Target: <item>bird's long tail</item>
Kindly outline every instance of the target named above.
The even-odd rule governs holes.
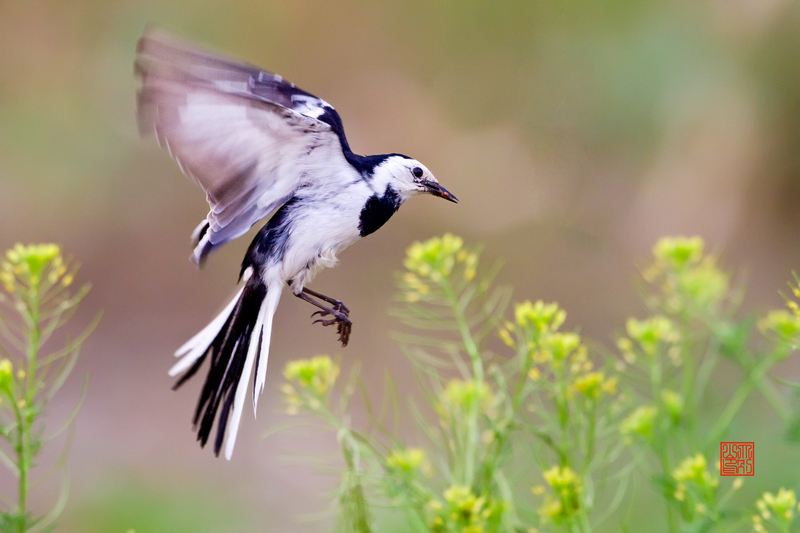
[[[219,412],[214,450],[219,456],[227,425],[229,432],[225,447],[225,458],[230,459],[234,448],[251,373],[256,369],[253,391],[254,412],[258,395],[263,391],[266,373],[273,317],[279,301],[282,287],[268,287],[259,275],[252,275],[252,270],[248,269],[244,276],[245,285],[223,311],[202,330],[179,349],[175,355],[182,358],[168,373],[172,376],[181,375],[173,388],[178,388],[196,373],[206,358],[210,354],[210,368],[195,412],[194,423],[202,447],[208,441],[217,412]]]

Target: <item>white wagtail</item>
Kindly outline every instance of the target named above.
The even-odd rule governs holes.
[[[211,251],[247,232],[258,221],[275,212],[252,241],[241,266],[240,279],[245,284],[222,312],[175,353],[183,358],[168,372],[173,376],[181,375],[175,389],[196,373],[208,356],[211,364],[193,419],[200,443],[205,446],[219,412],[214,450],[218,456],[229,427],[224,456],[231,459],[250,378],[254,368],[253,409],[264,389],[272,322],[283,289],[288,283],[294,295],[317,307],[322,325],[337,325],[340,342],[346,346],[352,326],[348,308],[341,302],[305,287],[322,268],[335,266],[339,252],[380,228],[406,200],[422,192],[457,202],[422,163],[401,154],[361,156],[351,152],[339,115],[330,104],[272,73],[195,48],[163,32],[149,29],[139,41],[136,69],[142,83],[137,95],[140,132],[154,134],[186,174],[205,190],[210,212],[194,231],[192,261],[199,267]]]

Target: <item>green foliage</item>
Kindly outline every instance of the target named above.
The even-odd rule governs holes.
[[[796,512],[794,491],[765,492],[750,509],[731,503],[745,480],[721,477],[708,466],[719,464],[718,449],[747,398],[757,390],[788,424],[793,416],[769,371],[796,350],[800,340],[800,307],[787,298],[789,311],[771,311],[760,320],[736,318],[737,292],[731,289],[731,276],[719,268],[699,237],[661,239],[654,247],[652,260],[643,271],[645,299],[651,314],[627,320],[615,353],[589,347],[576,331],[564,328],[567,313],[554,303],[524,301],[513,306],[512,321],[506,318],[509,291],[492,286],[493,268],[484,276],[478,249],[465,246],[460,238],[449,235],[410,245],[399,283],[400,308],[395,313],[411,331],[398,337],[416,373],[425,405],[409,400],[408,407],[420,431],[417,435],[387,429],[377,416],[367,434],[352,427],[347,404],[359,382],[355,371],[336,410],[330,399],[340,367],[325,356],[287,364],[284,392],[289,411],[314,414],[336,429],[346,462],[339,494],[343,530],[374,532],[374,510],[387,508],[406,517],[406,530],[423,532],[592,531],[603,527],[626,528],[624,510],[639,498],[628,486],[644,473],[664,502],[663,524],[671,531],[709,531],[724,524],[734,529],[753,526],[757,531],[789,531]],[[711,377],[723,365],[738,370],[738,383],[718,408],[708,395]],[[797,279],[792,293],[800,298]]]
[[[753,391],[759,390],[778,414],[788,423],[792,414],[768,372],[797,348],[799,317],[783,310],[771,311],[757,323],[765,338],[753,338],[753,319],[736,319],[737,302],[731,289],[730,275],[718,268],[716,257],[705,253],[703,241],[699,237],[661,239],[653,248],[653,261],[644,269],[645,299],[653,315],[641,320],[629,319],[626,334],[616,342],[621,354],[620,363],[633,404],[640,406],[625,419],[619,430],[631,439],[634,447],[643,453],[643,466],[657,466],[653,478],[665,501],[666,520],[669,531],[706,531],[720,524],[741,521],[742,511],[728,505],[729,496],[742,485],[731,478],[710,476],[706,463],[719,464],[719,443],[728,435],[735,418]],[[723,363],[739,370],[733,379],[732,393],[716,409],[709,400],[709,381]]]
[[[88,286],[73,292],[71,287],[77,268],[64,261],[58,246],[50,244],[24,246],[18,244],[6,253],[0,265],[0,279],[6,294],[0,293],[0,302],[4,312],[0,313],[0,332],[4,341],[0,347],[0,437],[8,446],[0,449],[0,462],[18,481],[16,507],[0,511],[0,532],[11,533],[51,531],[66,501],[67,478],[64,470],[61,496],[47,515],[35,516],[29,512],[27,503],[32,470],[43,445],[60,434],[60,430],[45,437],[42,419],[47,405],[64,383],[76,363],[81,344],[96,325],[96,321],[75,339],[69,339],[63,347],[44,355],[43,348],[53,334],[68,321],[87,292]],[[77,413],[78,404],[61,431],[70,427]],[[58,463],[65,471],[64,456]]]

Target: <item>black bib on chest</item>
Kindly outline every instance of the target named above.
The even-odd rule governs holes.
[[[362,210],[360,214],[359,226],[360,236],[364,237],[374,232],[387,222],[392,215],[396,212],[400,205],[400,199],[397,193],[388,185],[382,197],[374,195],[369,198]]]

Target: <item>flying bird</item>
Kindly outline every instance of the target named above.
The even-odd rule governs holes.
[[[269,71],[211,53],[184,42],[160,30],[148,29],[138,43],[135,70],[142,82],[137,95],[139,128],[142,134],[153,134],[186,174],[204,190],[211,211],[192,233],[193,252],[190,258],[199,268],[210,253],[247,232],[255,223],[271,215],[250,244],[239,272],[240,290],[219,315],[175,352],[180,359],[168,373],[178,377],[176,389],[197,373],[206,359],[211,362],[193,419],[201,447],[206,445],[216,420],[215,455],[225,442],[224,457],[231,459],[246,398],[250,375],[254,375],[252,399],[255,414],[258,397],[264,388],[273,318],[284,288],[288,285],[293,295],[315,306],[320,324],[336,327],[342,346],[347,344],[351,331],[350,311],[342,302],[306,287],[322,268],[335,266],[339,254],[347,247],[382,227],[406,200],[419,194],[430,194],[456,203],[458,199],[444,188],[423,164],[402,154],[360,156],[350,149],[339,114],[330,104]]]

